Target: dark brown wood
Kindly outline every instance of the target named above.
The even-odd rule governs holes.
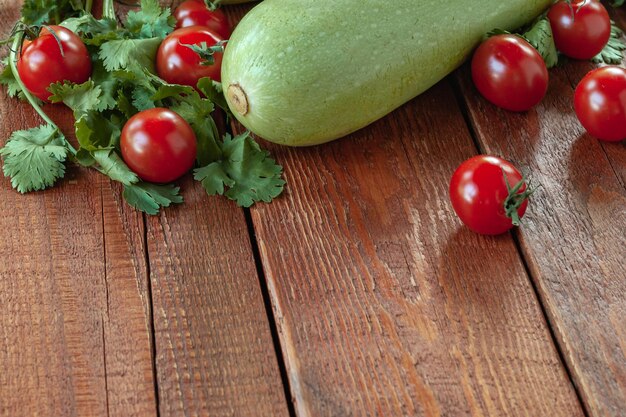
[[[3,177],[0,181],[1,238],[0,245],[0,416],[75,416],[92,415],[125,416],[154,416],[156,411],[151,351],[150,314],[143,240],[143,217],[121,203],[118,190],[100,175],[70,165],[66,177],[56,188],[23,196],[12,190],[9,180]],[[8,98],[3,91],[0,95],[1,136],[6,139],[13,130],[32,127],[41,123],[28,105]],[[3,35],[7,34],[19,14],[19,2],[1,0],[0,7]],[[68,134],[72,131],[71,113],[59,105],[45,108]]]
[[[188,178],[183,182],[185,205],[164,211],[159,217],[148,218],[148,240],[155,324],[158,381],[161,417],[176,416],[288,416],[287,406],[267,317],[243,211],[233,203],[217,197],[209,198],[199,184]]]
[[[486,153],[501,155],[519,165],[542,187],[534,198],[525,222],[518,235],[523,253],[574,381],[590,416],[626,416],[626,289],[624,256],[626,245],[626,191],[625,187],[626,151],[623,144],[602,144],[587,134],[577,121],[573,108],[574,87],[593,66],[588,63],[570,62],[560,68],[551,71],[550,89],[546,98],[536,109],[521,115],[499,110],[479,97],[472,85],[468,67],[458,74],[479,142]]]

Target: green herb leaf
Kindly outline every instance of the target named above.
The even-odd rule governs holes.
[[[224,97],[222,84],[211,79],[207,77],[199,79],[197,87],[203,93],[205,97],[230,115],[230,110]]]
[[[38,127],[14,132],[0,152],[4,160],[4,174],[11,178],[12,185],[18,192],[23,193],[40,190],[53,186],[56,181],[64,176],[65,172],[64,162],[67,158],[68,150],[65,145],[63,134],[56,127],[49,125],[43,125]]]
[[[18,97],[22,99],[26,99],[25,98],[17,81],[13,74],[11,67],[8,64],[8,57],[1,62],[5,65],[3,70],[0,74],[0,84],[7,86],[7,94],[11,97]]]
[[[76,14],[83,9],[82,1],[76,0],[25,0],[22,6],[21,12],[22,20],[27,25],[38,25],[59,23],[65,19]]]
[[[154,68],[154,62],[157,50],[161,42],[161,38],[155,37],[146,39],[131,39],[113,40],[103,43],[100,47],[99,56],[102,60],[105,68],[108,72],[125,69],[132,63],[135,63],[150,70]]]
[[[626,44],[622,36],[623,33],[613,20],[611,23],[611,36],[606,46],[597,56],[592,59],[594,63],[614,65],[619,65],[624,58],[624,52],[626,49]]]
[[[276,164],[267,151],[263,151],[247,132],[234,138],[227,134],[221,146],[223,156],[222,159],[194,171],[194,178],[200,181],[209,195],[222,194],[235,201],[241,206],[250,207],[256,202],[262,201],[269,202],[282,193],[285,183],[282,177],[282,167]],[[225,187],[229,188],[226,192]]]
[[[94,112],[89,112],[80,117],[75,124],[75,133],[81,148],[90,151],[94,151],[100,149],[110,149],[118,145],[121,132],[120,127],[124,124],[124,120],[120,119],[117,115],[113,114],[107,117],[102,113]]]
[[[135,183],[139,182],[139,179],[135,173],[131,171],[116,152],[112,150],[98,150],[92,153],[93,157],[100,167],[102,173],[115,181],[121,182],[123,184],[128,186]]]
[[[162,9],[160,6],[158,0],[141,0],[141,9],[138,11],[129,11],[125,25],[126,29],[137,34],[143,38],[148,38],[157,37],[162,39],[173,31],[175,20],[170,14],[170,8]]]
[[[95,110],[102,111],[106,109],[100,99],[102,92],[99,86],[98,86],[91,80],[81,84],[67,83],[55,83],[50,85],[48,89],[52,94],[49,98],[50,102],[57,103],[62,102],[73,110],[75,117],[78,119],[87,112]]]
[[[521,35],[521,37],[528,41],[540,54],[543,58],[548,68],[555,67],[558,63],[558,53],[554,42],[554,38],[550,23],[546,16],[539,20],[533,25],[531,29]]]
[[[179,194],[179,188],[172,185],[159,185],[142,182],[136,184],[124,186],[123,196],[129,205],[141,211],[151,215],[157,215],[161,207],[168,207],[172,204],[179,204],[183,202],[183,198]]]

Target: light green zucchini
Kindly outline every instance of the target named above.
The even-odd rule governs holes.
[[[235,30],[226,49],[222,65],[222,80],[228,103],[236,118],[251,131],[272,142],[293,146],[316,145],[342,137],[375,121],[432,86],[460,65],[468,56],[486,32],[495,28],[514,29],[530,21],[548,7],[552,0],[395,0],[391,1],[355,0],[265,0],[247,14]]]

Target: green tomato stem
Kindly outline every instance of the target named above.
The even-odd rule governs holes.
[[[37,101],[28,90],[23,83],[18,73],[16,64],[17,60],[17,51],[21,49],[24,37],[24,32],[20,32],[16,36],[13,42],[9,58],[9,62],[13,75],[26,99],[43,120],[60,132],[60,130],[56,124],[43,110]],[[64,144],[72,155],[76,155],[77,151],[63,136]]]

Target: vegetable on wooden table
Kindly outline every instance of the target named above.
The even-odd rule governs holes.
[[[609,66],[590,71],[576,88],[574,101],[576,114],[583,127],[593,136],[602,140],[616,142],[626,139],[626,69],[615,66]]]
[[[44,121],[42,125],[14,132],[0,151],[4,161],[3,172],[20,193],[41,190],[52,186],[65,175],[65,163],[69,161],[98,171],[124,186],[123,196],[130,205],[149,214],[157,214],[160,209],[183,201],[179,187],[171,183],[196,165],[195,177],[210,195],[224,195],[245,207],[260,201],[268,202],[281,193],[285,182],[281,179],[282,169],[248,134],[220,138],[212,113],[216,106],[226,107],[219,81],[222,43],[209,29],[195,26],[174,31],[175,22],[169,8],[162,8],[157,0],[142,0],[140,9],[129,12],[123,23],[117,22],[113,0],[102,0],[102,18],[96,19],[91,12],[92,2],[58,1],[26,1],[22,9],[22,16],[13,33],[11,52],[3,62],[5,67],[0,76],[0,84],[6,84],[9,96],[27,100]],[[156,107],[177,116],[187,128],[173,144],[161,135],[123,135],[133,129],[125,125],[136,117],[146,122],[146,126],[159,125],[159,112]],[[74,113],[74,135],[78,143],[77,148],[46,112],[34,95],[42,100],[66,104]],[[183,67],[162,65],[172,58],[182,58]],[[120,144],[121,139],[127,146],[122,150]]]
[[[173,15],[176,20],[176,29],[193,26],[204,26],[215,32],[222,39],[230,38],[231,28],[227,18],[223,11],[212,3],[208,3],[203,0],[186,0],[176,8]]]
[[[576,59],[587,60],[591,59],[601,52],[611,37],[611,22],[608,12],[598,0],[581,0],[570,2],[561,0],[550,8],[548,16],[554,37],[554,41],[557,49],[567,56]]]
[[[22,47],[21,54],[17,63],[17,71],[25,87],[35,96],[41,100],[46,101],[52,95],[48,89],[51,84],[65,81],[79,84],[87,81],[91,75],[92,66],[88,51],[81,39],[71,31],[61,26],[44,26],[33,41],[25,41]]]
[[[507,29],[517,28],[537,16],[551,4],[551,0],[479,0],[473,1],[455,0],[444,4],[435,0],[401,0],[390,2],[351,0],[340,1],[265,0],[245,16],[233,33],[226,49],[222,66],[222,79],[228,103],[236,118],[253,132],[273,142],[295,146],[320,144],[344,136],[373,122],[430,87],[462,63],[486,32],[496,27]]]
[[[534,191],[528,188],[523,176],[513,164],[496,156],[479,155],[468,159],[459,166],[453,175],[450,183],[449,192],[452,205],[459,218],[474,232],[487,235],[498,235],[506,232],[515,226],[519,226],[520,222],[526,211],[528,203],[528,198]]]
[[[541,101],[547,92],[549,77],[547,68],[543,58],[535,48],[521,37],[510,34],[502,34],[491,37],[481,44],[474,54],[472,61],[472,75],[474,83],[481,94],[490,101],[498,106],[508,110],[520,112],[529,110]]]

